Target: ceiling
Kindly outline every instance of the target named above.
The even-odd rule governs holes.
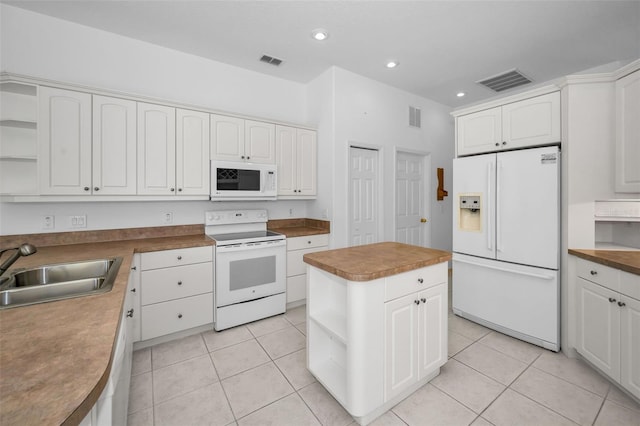
[[[307,84],[330,66],[336,66],[453,107],[492,97],[495,93],[473,82],[516,68],[536,84],[618,60],[625,61],[640,58],[640,1],[401,1],[190,1],[186,0],[140,1],[87,0],[83,1],[0,1],[7,4],[285,79]],[[318,27],[329,31],[329,38],[321,43],[313,39],[310,32]],[[258,61],[263,54],[283,59],[283,63],[278,67]],[[386,69],[385,64],[390,58],[400,62],[396,69]],[[458,91],[467,92],[464,98],[455,97]]]

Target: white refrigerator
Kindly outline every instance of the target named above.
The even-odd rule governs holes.
[[[452,301],[454,313],[496,330],[554,351],[560,350],[559,317],[560,175],[560,152],[558,147],[552,146],[458,158],[453,161],[454,228],[453,235],[453,280]]]

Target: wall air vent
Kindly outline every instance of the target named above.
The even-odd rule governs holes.
[[[421,128],[421,109],[417,108],[418,107],[409,106],[409,125],[412,127]]]
[[[485,86],[494,91],[499,92],[527,84],[532,82],[532,80],[526,77],[516,69],[513,69],[508,71],[476,82],[477,83]]]
[[[273,57],[267,55],[263,55],[260,59],[260,61],[276,66],[279,66],[283,61],[283,60]]]

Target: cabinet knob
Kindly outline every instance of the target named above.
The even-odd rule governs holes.
[[[421,299],[422,303],[426,303],[426,298],[421,298],[420,301]]]
[[[182,190],[184,189],[180,188],[179,187],[178,192],[182,192]]]
[[[242,154],[241,159],[245,159],[245,156],[243,155]]]
[[[84,191],[88,191],[91,189],[88,187],[84,187]]]
[[[417,282],[418,281],[421,285],[424,281],[423,278],[418,278]]]
[[[312,242],[313,241],[308,241],[308,244],[311,244]]]
[[[127,317],[131,317],[129,318],[133,317],[134,309],[131,309],[127,311]]]
[[[245,157],[248,159],[250,159],[250,156]]]
[[[612,298],[608,298],[609,302],[612,303],[616,302],[616,299]]]
[[[182,318],[182,314],[180,312],[178,315],[179,320],[180,319]]]
[[[178,281],[177,283],[179,287],[180,286],[182,285],[182,281]]]
[[[182,256],[177,256],[177,260],[182,260]]]
[[[499,144],[497,141],[495,144],[496,147],[500,145]]]
[[[618,306],[622,307],[626,306],[626,303],[622,302],[618,302]]]
[[[597,271],[593,270],[592,271],[591,269],[590,274],[593,276],[597,275]]]
[[[417,306],[418,305],[420,304],[420,300],[414,300],[414,302]]]
[[[98,187],[94,187],[94,191],[98,191],[101,189]]]
[[[175,192],[175,188],[171,188],[170,190],[171,192]]]
[[[503,140],[502,145],[506,145],[507,143],[508,142],[504,141]]]
[[[130,290],[132,291],[130,292],[134,292],[135,293],[136,292],[136,288],[134,288]]]
[[[131,266],[131,270],[135,270],[133,271],[137,270],[137,266],[133,266],[132,268]]]

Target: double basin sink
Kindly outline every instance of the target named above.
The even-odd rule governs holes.
[[[16,270],[6,277],[0,278],[0,309],[46,302],[107,292],[111,290],[123,259],[119,258],[102,259],[47,265],[29,269]]]

